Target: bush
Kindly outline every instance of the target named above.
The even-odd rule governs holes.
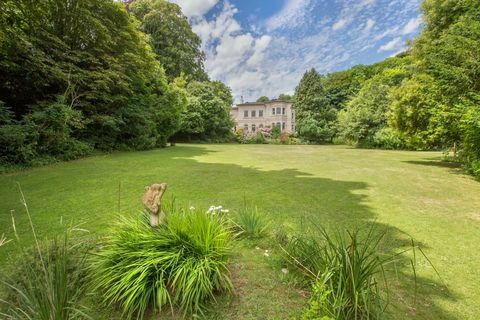
[[[80,304],[86,293],[87,284],[85,279],[87,278],[86,259],[87,253],[91,247],[87,242],[77,242],[70,238],[71,229],[62,236],[56,237],[44,243],[28,250],[24,249],[20,258],[15,261],[15,271],[4,284],[7,290],[7,301],[4,313],[0,313],[6,319],[29,319],[52,320],[87,319],[91,318],[85,314],[86,308]]]
[[[320,240],[309,236],[293,237],[284,249],[287,262],[312,282],[313,291],[308,308],[304,314],[303,319],[334,319],[339,320],[362,319],[381,319],[385,315],[386,301],[378,286],[378,282],[387,282],[384,272],[385,265],[394,261],[395,255],[382,255],[378,250],[378,246],[384,235],[375,233],[372,227],[365,235],[361,235],[356,231],[343,234],[338,232],[332,237],[323,228],[319,228]]]
[[[166,223],[156,228],[149,227],[148,219],[124,219],[104,241],[101,251],[93,258],[92,269],[94,276],[94,288],[103,291],[103,302],[108,305],[119,303],[126,318],[143,318],[147,309],[152,307],[154,311],[160,311],[165,305],[178,306],[184,313],[201,312],[209,299],[213,299],[215,291],[232,291],[232,284],[228,274],[227,264],[230,251],[230,242],[231,232],[222,216],[197,212],[176,211],[167,215]]]
[[[385,149],[395,150],[402,149],[411,149],[411,147],[404,137],[397,131],[388,127],[386,127],[381,129],[374,134],[372,143],[372,147],[377,147]]]
[[[250,238],[259,238],[265,236],[268,229],[268,222],[263,215],[259,214],[258,210],[256,207],[253,209],[244,207],[246,208],[238,213],[235,220],[235,223],[240,235]]]

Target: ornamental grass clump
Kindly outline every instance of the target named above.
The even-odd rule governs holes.
[[[249,208],[245,207],[243,210],[236,214],[235,218],[234,223],[239,235],[249,238],[260,238],[266,235],[269,227],[269,223],[263,215],[259,213],[257,208]]]
[[[60,234],[43,240],[38,239],[24,195],[20,188],[22,204],[25,208],[31,231],[35,243],[34,247],[25,247],[23,240],[16,232],[15,220],[12,214],[13,229],[17,240],[12,243],[18,247],[19,255],[13,262],[13,266],[3,266],[6,273],[1,282],[5,295],[5,300],[0,299],[0,318],[11,320],[31,319],[46,320],[91,319],[87,314],[88,310],[82,303],[87,292],[87,256],[93,245],[89,238],[82,236],[89,231],[76,227],[69,227]],[[0,244],[5,244],[11,240],[5,240],[2,234]]]
[[[287,262],[307,278],[312,285],[312,295],[309,303],[309,307],[303,315],[304,320],[314,319],[337,320],[383,319],[388,301],[388,286],[385,269],[388,265],[400,260],[401,254],[407,251],[413,251],[415,258],[415,249],[419,250],[425,258],[429,261],[420,248],[416,247],[412,240],[412,247],[402,252],[394,254],[382,254],[378,248],[385,234],[376,232],[372,227],[367,233],[360,233],[356,231],[343,233],[337,232],[332,236],[324,228],[318,228],[317,237],[309,236],[293,237],[283,249]],[[412,260],[413,273],[415,274],[415,262]],[[380,290],[381,286],[386,290]]]
[[[123,316],[129,319],[134,318],[143,319],[147,309],[157,313],[166,306],[177,307],[183,311],[183,315],[202,312],[208,301],[214,299],[217,292],[229,292],[233,289],[228,270],[231,232],[225,220],[217,215],[187,210],[167,213],[166,223],[153,229],[146,218],[124,218],[117,227],[105,240],[100,251],[92,258],[92,270],[94,274],[94,288],[102,292],[103,302],[108,305],[119,304],[123,312]]]

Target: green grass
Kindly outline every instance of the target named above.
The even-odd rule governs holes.
[[[480,183],[465,175],[459,169],[442,163],[440,152],[407,152],[352,149],[338,146],[221,145],[179,145],[172,148],[145,152],[121,153],[93,157],[67,163],[62,163],[0,176],[0,233],[12,239],[11,212],[13,208],[18,232],[28,241],[28,223],[22,209],[16,182],[21,184],[40,237],[62,230],[60,220],[82,222],[84,227],[99,235],[120,215],[140,210],[144,186],[154,182],[168,182],[167,196],[184,205],[207,208],[211,205],[221,205],[230,209],[242,209],[245,199],[257,206],[259,211],[267,213],[273,229],[280,224],[285,224],[287,229],[301,230],[312,222],[331,227],[358,226],[374,226],[387,232],[382,250],[396,252],[409,245],[411,236],[420,244],[447,284],[448,290],[444,287],[431,266],[423,257],[417,257],[418,296],[416,305],[413,309],[413,276],[408,265],[400,265],[398,272],[406,274],[392,280],[391,311],[393,319],[476,319],[480,313],[480,282],[478,244],[480,240]],[[227,303],[222,297],[222,306],[212,313],[211,318],[227,319],[288,319],[293,315],[299,315],[307,300],[298,294],[299,289],[286,281],[278,268],[272,268],[260,250],[240,244],[235,253],[233,273],[234,284],[237,288],[237,296]],[[0,248],[0,259],[15,255],[10,243]]]

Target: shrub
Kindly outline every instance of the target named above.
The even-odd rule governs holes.
[[[281,129],[278,126],[274,125],[273,127],[272,125],[271,132],[271,138],[273,139],[277,139],[279,138],[281,133]]]
[[[263,237],[266,233],[268,229],[268,222],[258,211],[256,207],[253,209],[245,207],[242,211],[237,214],[235,221],[235,223],[240,235],[250,238],[256,238]]]
[[[92,260],[92,270],[94,274],[94,288],[103,291],[103,301],[106,305],[119,303],[126,318],[143,318],[147,309],[152,307],[154,311],[159,311],[166,305],[177,305],[184,313],[201,312],[209,299],[213,299],[215,291],[232,291],[232,284],[228,274],[227,264],[230,251],[229,241],[231,233],[224,220],[221,216],[196,212],[178,211],[167,215],[166,223],[156,228],[151,228],[146,219],[125,218],[113,232],[106,238],[101,250]]]
[[[332,237],[323,228],[319,228],[320,240],[309,236],[294,237],[284,249],[287,262],[313,283],[313,292],[303,319],[334,319],[339,320],[362,319],[381,319],[384,315],[387,303],[378,285],[380,281],[386,283],[384,271],[385,266],[395,260],[395,255],[382,255],[378,250],[378,246],[385,234],[375,233],[373,227],[364,235],[360,236],[359,232],[355,231],[344,234],[338,232]]]
[[[385,127],[376,132],[373,137],[373,141],[370,143],[372,147],[377,147],[385,149],[395,150],[402,149],[411,149],[411,147],[404,137],[397,131],[389,127]],[[367,144],[370,142],[366,142]]]
[[[5,319],[17,320],[21,319],[58,320],[81,319],[92,319],[85,314],[86,308],[80,303],[87,291],[87,285],[86,281],[87,275],[86,261],[87,254],[92,247],[91,243],[77,237],[72,239],[72,232],[81,229],[69,228],[62,234],[47,240],[43,243],[39,243],[22,193],[23,203],[27,211],[32,233],[36,244],[33,248],[24,248],[19,241],[21,253],[20,257],[14,261],[15,271],[2,283],[5,285],[7,301],[1,301],[5,303],[3,310],[0,314]]]

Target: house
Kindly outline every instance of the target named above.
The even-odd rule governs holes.
[[[272,100],[266,103],[256,102],[250,102],[238,104],[232,108],[231,114],[235,124],[235,130],[242,129],[247,132],[254,132],[260,128],[268,127],[269,128],[276,126],[280,128],[282,132],[295,133],[295,111],[293,107],[293,103],[279,100]]]

